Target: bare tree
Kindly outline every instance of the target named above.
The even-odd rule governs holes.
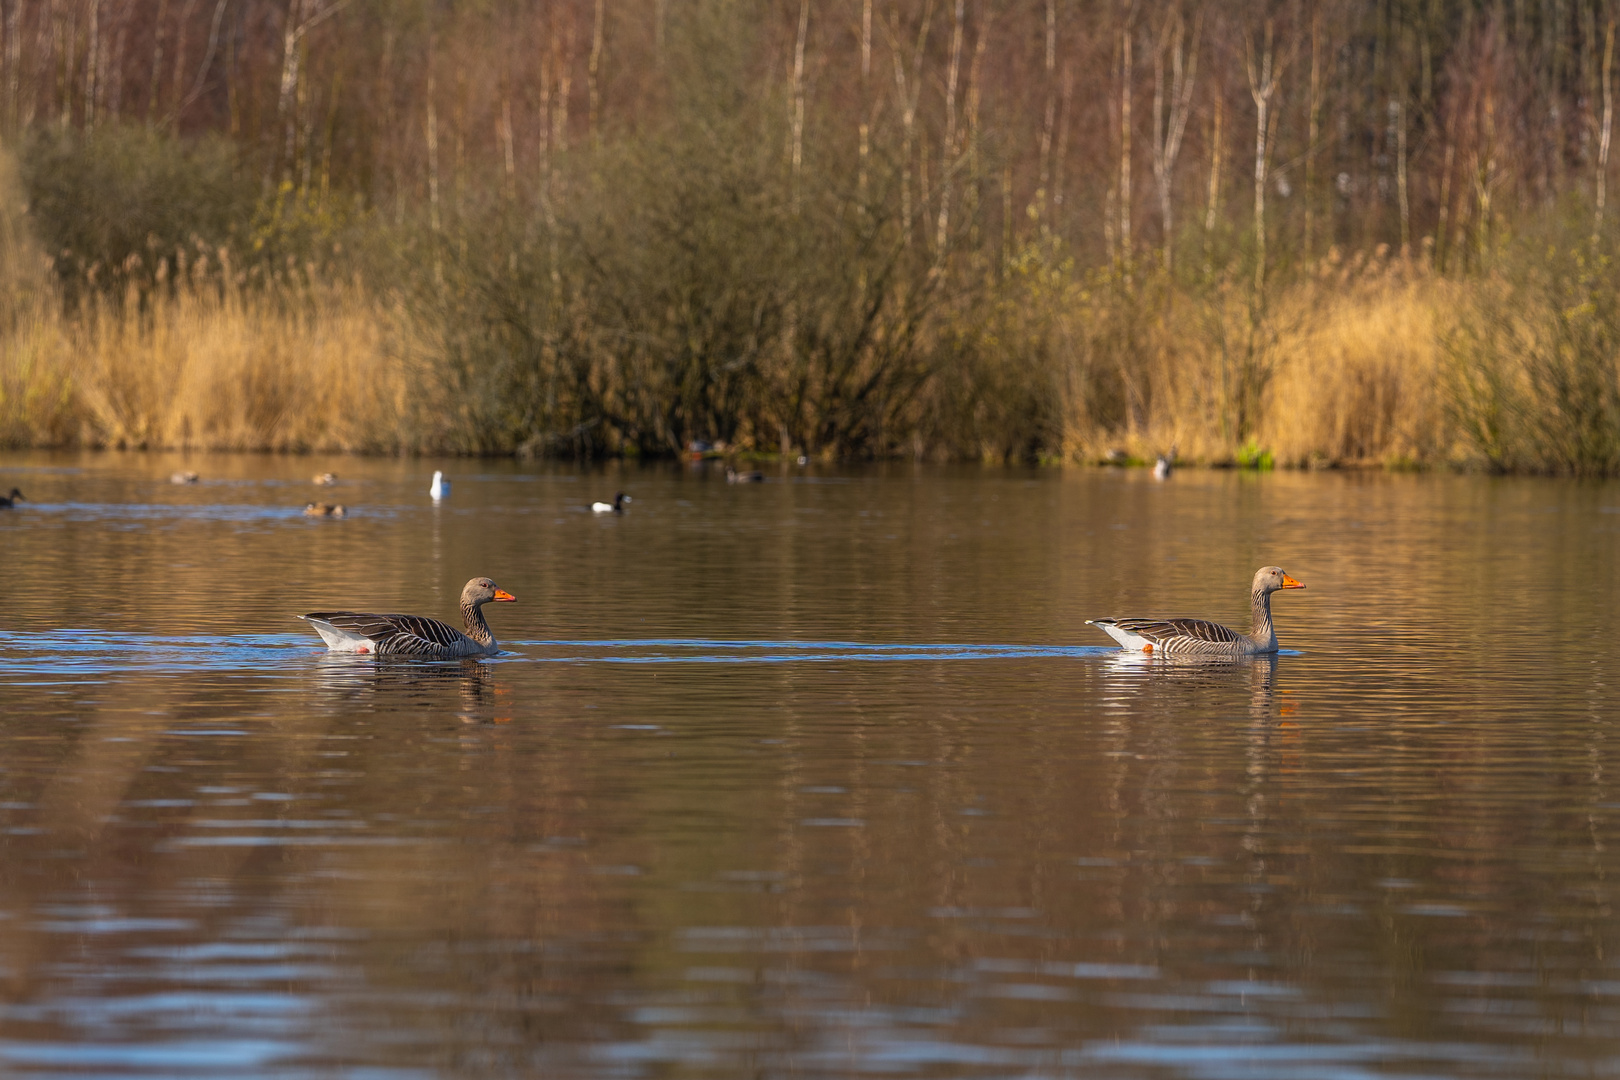
[[[926,0],[916,39],[909,78],[905,59],[900,46],[898,11],[891,7],[888,37],[894,65],[896,89],[902,124],[901,221],[906,244],[911,244],[913,211],[912,198],[912,156],[917,112],[922,83],[921,74],[932,14],[932,0]]]
[[[1602,106],[1595,192],[1595,211],[1593,237],[1595,243],[1601,230],[1605,212],[1607,165],[1611,143],[1613,104],[1612,68],[1613,64],[1616,23],[1610,19],[1606,28],[1604,52],[1601,71]]]
[[[1186,23],[1180,11],[1174,9],[1160,29],[1154,52],[1154,111],[1153,168],[1160,205],[1164,270],[1172,270],[1174,241],[1172,194],[1173,174],[1191,108],[1202,22],[1201,16],[1195,19],[1189,44],[1186,40]],[[1168,55],[1172,75],[1166,95],[1165,62]]]
[[[1120,149],[1119,172],[1119,232],[1121,261],[1128,275],[1133,256],[1131,233],[1132,201],[1132,155],[1131,151],[1133,66],[1132,61],[1132,29],[1128,20],[1126,25],[1120,32]]]
[[[1257,61],[1247,34],[1245,38],[1246,67],[1251,95],[1257,109],[1254,177],[1255,293],[1257,304],[1263,298],[1267,255],[1267,239],[1265,215],[1266,187],[1268,176],[1270,138],[1274,122],[1273,101],[1285,63],[1279,61],[1275,54],[1273,21],[1268,18],[1264,25],[1261,53]]]

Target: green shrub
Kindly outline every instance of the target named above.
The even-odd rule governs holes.
[[[1239,468],[1266,471],[1273,469],[1275,464],[1274,457],[1270,450],[1262,448],[1256,439],[1251,438],[1236,451],[1236,463]]]
[[[183,140],[137,125],[119,124],[82,132],[54,127],[33,131],[20,148],[20,173],[29,204],[32,231],[55,265],[71,305],[89,287],[120,297],[131,283],[143,287],[174,273],[177,250],[211,249],[230,242],[253,215],[253,187],[238,175],[236,151],[222,138]]]

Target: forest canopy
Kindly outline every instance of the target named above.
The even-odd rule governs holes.
[[[1619,330],[1608,183],[1615,83],[1615,9],[1594,0],[1100,4],[1061,0],[561,0],[549,3],[407,3],[359,0],[0,0],[0,134],[15,164],[5,236],[16,301],[0,356],[0,437],[9,441],[590,455],[679,453],[695,440],[753,452],[1031,460],[1147,456],[1170,447],[1205,461],[1438,464],[1571,472],[1620,470]],[[353,379],[342,409],[306,397]]]

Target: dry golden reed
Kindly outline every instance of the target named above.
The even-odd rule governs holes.
[[[1413,261],[1376,259],[1345,265],[1330,257],[1314,273],[1273,289],[1263,312],[1255,312],[1250,294],[1237,284],[1196,295],[1168,290],[1120,313],[1118,297],[1084,303],[1058,320],[1077,345],[1071,354],[1071,387],[1092,387],[1091,394],[1072,393],[1067,411],[1067,456],[1090,461],[1123,454],[1146,461],[1174,446],[1184,460],[1230,464],[1247,446],[1267,452],[1278,465],[1415,465],[1448,463],[1463,454],[1445,408],[1442,332],[1447,314],[1470,285],[1438,278]],[[1113,412],[1097,408],[1097,393],[1113,395]],[[1135,323],[1129,335],[1115,328],[1124,319]]]
[[[412,394],[405,364],[391,352],[388,315],[358,288],[303,284],[250,291],[221,285],[214,276],[119,304],[93,298],[72,315],[63,315],[55,302],[34,301],[0,337],[0,439],[11,445],[61,445],[244,450],[396,451],[409,445]]]

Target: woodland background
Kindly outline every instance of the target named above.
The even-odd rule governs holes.
[[[1005,460],[1093,460],[1167,450],[1207,463],[1448,465],[1587,474],[1620,473],[1620,284],[1608,190],[1615,89],[1615,7],[1604,0],[1251,0],[1229,3],[1050,0],[440,0],[0,0],[0,444],[668,456],[701,439],[739,452]]]

